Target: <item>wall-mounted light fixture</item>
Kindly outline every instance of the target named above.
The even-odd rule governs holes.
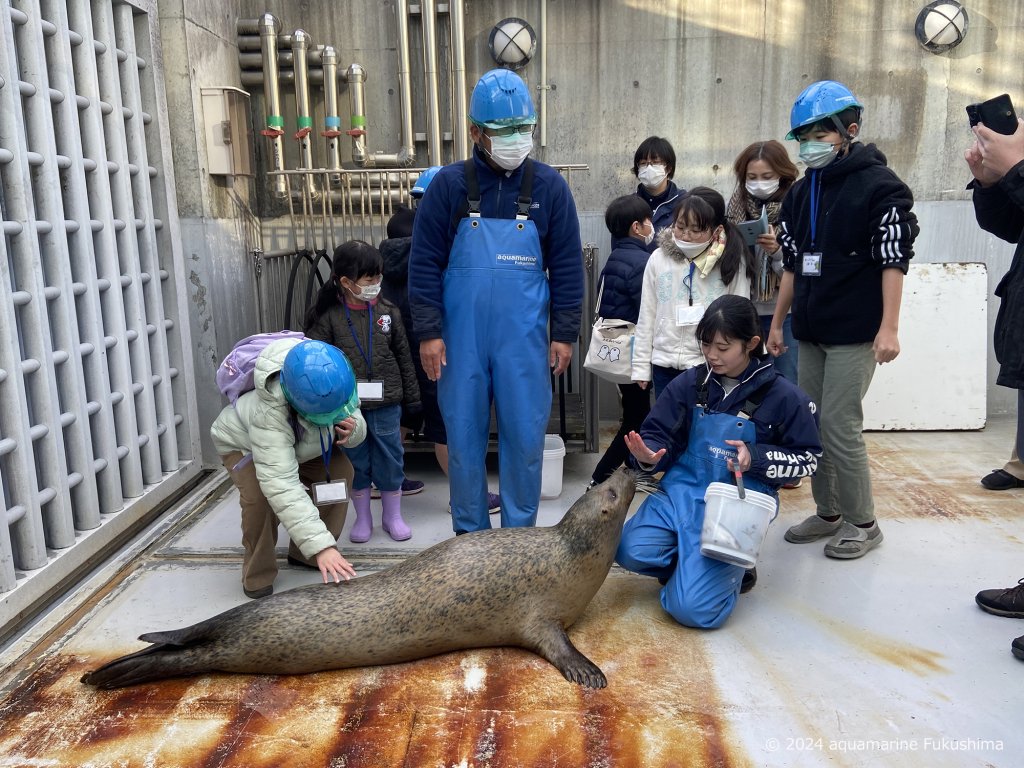
[[[536,34],[530,25],[523,19],[511,17],[498,22],[491,31],[488,42],[489,48],[494,61],[499,65],[514,70],[520,69],[526,65],[534,55],[537,42]]]
[[[924,48],[933,53],[938,54],[951,50],[963,41],[968,27],[968,16],[965,8],[955,0],[935,0],[921,10],[916,20],[915,33],[917,39]]]

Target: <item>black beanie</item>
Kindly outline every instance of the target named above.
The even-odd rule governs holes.
[[[390,219],[387,224],[386,231],[389,239],[407,237],[412,236],[415,211],[403,205],[399,205]]]

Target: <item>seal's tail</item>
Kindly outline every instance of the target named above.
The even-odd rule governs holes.
[[[116,659],[86,674],[80,679],[82,683],[104,689],[113,689],[168,678],[192,675],[209,670],[209,664],[194,652],[193,647],[202,636],[206,622],[185,629],[171,632],[156,632],[143,635],[138,639],[155,644],[136,652]]]

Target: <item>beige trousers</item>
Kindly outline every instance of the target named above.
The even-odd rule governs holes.
[[[235,468],[244,456],[241,452],[233,452],[220,457],[240,495],[243,552],[242,584],[246,590],[258,590],[273,584],[278,571],[275,551],[279,522],[259,484],[253,461],[247,461],[242,467]],[[346,519],[348,501],[319,508],[320,517],[333,537],[337,539],[340,535]],[[343,451],[337,450],[331,455],[330,472],[332,480],[344,479],[351,490],[354,469]],[[299,465],[299,478],[305,486],[325,480],[326,474],[323,460],[319,456]],[[314,566],[316,561],[307,559],[293,542],[289,541],[288,555]]]

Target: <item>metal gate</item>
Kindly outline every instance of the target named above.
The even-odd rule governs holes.
[[[89,558],[200,472],[192,356],[170,153],[155,1],[130,4],[108,0],[0,0],[0,208],[4,238],[0,239],[0,493],[4,518],[0,527],[0,626],[89,562]]]

